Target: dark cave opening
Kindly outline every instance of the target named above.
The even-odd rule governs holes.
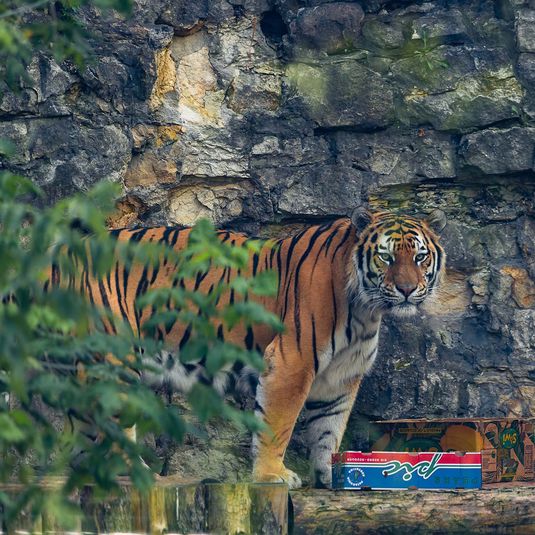
[[[264,12],[261,17],[260,24],[261,30],[267,40],[276,45],[278,45],[282,43],[283,36],[288,33],[288,28],[280,13],[274,10],[269,10],[271,11]]]

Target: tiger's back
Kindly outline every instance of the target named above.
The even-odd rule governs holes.
[[[350,235],[351,224],[348,218],[326,224],[309,227],[295,236],[280,240],[274,246],[265,246],[259,253],[251,255],[247,271],[238,273],[237,269],[215,267],[193,279],[185,279],[181,282],[187,290],[194,290],[206,294],[238,275],[249,277],[266,270],[274,270],[278,276],[278,291],[275,297],[253,297],[253,299],[281,318],[287,331],[295,332],[297,348],[306,348],[311,358],[310,365],[317,370],[317,349],[328,337],[334,342],[336,327],[343,319],[338,309],[342,309],[347,281],[347,257],[354,245]],[[112,273],[104,281],[82,274],[83,290],[96,305],[110,308],[116,316],[128,322],[135,333],[140,333],[143,325],[150,317],[152,311],[148,308],[138,313],[135,306],[136,299],[150,289],[166,287],[173,284],[176,266],[169,262],[164,261],[155,267],[134,264],[129,269],[117,263]],[[158,227],[142,229],[112,231],[118,240],[157,242],[179,250],[186,247],[191,229],[178,227]],[[277,334],[266,325],[257,325],[247,328],[239,324],[230,331],[217,324],[217,330],[224,339],[262,353]],[[167,346],[180,350],[187,341],[191,326],[177,322],[162,334]],[[218,234],[221,241],[234,245],[243,245],[248,238],[245,234],[221,230]],[[221,307],[240,299],[230,290],[220,300]],[[289,347],[287,358],[292,359]]]

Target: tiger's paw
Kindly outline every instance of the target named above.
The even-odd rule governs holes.
[[[302,482],[299,476],[294,472],[290,470],[285,467],[283,467],[282,471],[278,472],[266,472],[260,473],[256,470],[254,476],[254,481],[259,482],[282,483],[286,483],[290,489],[294,489],[302,487]]]
[[[328,489],[332,488],[332,479],[331,470],[321,468],[323,469],[317,469],[313,470],[312,478],[313,487],[320,489]]]

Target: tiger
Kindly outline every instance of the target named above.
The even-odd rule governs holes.
[[[281,319],[285,329],[280,333],[265,325],[238,326],[228,332],[218,325],[219,336],[229,341],[260,352],[264,355],[265,370],[256,376],[251,368],[236,366],[230,371],[237,376],[232,383],[248,383],[255,398],[254,413],[266,424],[265,430],[254,434],[252,442],[253,480],[260,482],[286,482],[291,489],[302,486],[300,477],[284,465],[284,457],[299,415],[304,410],[305,434],[309,452],[312,484],[316,487],[331,487],[330,457],[340,446],[350,413],[363,378],[372,367],[377,355],[380,326],[383,315],[408,316],[415,314],[423,303],[436,295],[445,270],[445,253],[439,242],[439,235],[445,224],[445,214],[437,209],[423,219],[382,211],[372,212],[358,208],[352,216],[306,227],[293,236],[281,239],[250,256],[247,276],[253,276],[264,270],[274,270],[279,277],[276,296],[253,298]],[[150,317],[150,309],[137,314],[134,302],[141,292],[171,284],[174,268],[169,264],[157,268],[135,265],[128,270],[119,270],[104,283],[87,277],[85,290],[95,304],[106,307],[137,329]],[[117,240],[150,241],[164,243],[178,251],[186,246],[191,229],[182,226],[112,230]],[[187,391],[198,377],[199,370],[190,364],[186,367],[177,362],[173,368],[162,366],[168,375],[163,379],[177,390]],[[192,283],[199,292],[208,292],[224,280],[230,280],[238,274],[231,268],[212,268]],[[191,326],[176,323],[164,333],[166,345],[180,351],[190,336]],[[221,241],[241,246],[249,238],[246,234],[224,230],[217,232]],[[221,302],[226,305],[233,296],[227,295]],[[146,376],[147,382],[154,381],[154,377]],[[219,385],[225,391],[227,383]]]

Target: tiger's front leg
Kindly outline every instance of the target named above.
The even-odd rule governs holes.
[[[305,404],[305,415],[306,437],[310,452],[311,476],[311,484],[317,488],[330,488],[332,483],[331,460],[331,454],[337,452],[343,437],[346,427],[362,378],[358,376],[347,382],[342,382],[335,388],[321,377],[314,383],[310,395]]]
[[[260,377],[257,389],[255,414],[267,424],[268,429],[253,437],[253,452],[254,458],[253,477],[255,481],[266,482],[286,482],[291,489],[301,487],[301,480],[296,474],[284,466],[284,456],[297,419],[307,397],[314,377],[313,363],[308,363],[305,356],[296,351],[290,351],[290,341],[278,338],[268,346],[265,352],[266,370]]]

